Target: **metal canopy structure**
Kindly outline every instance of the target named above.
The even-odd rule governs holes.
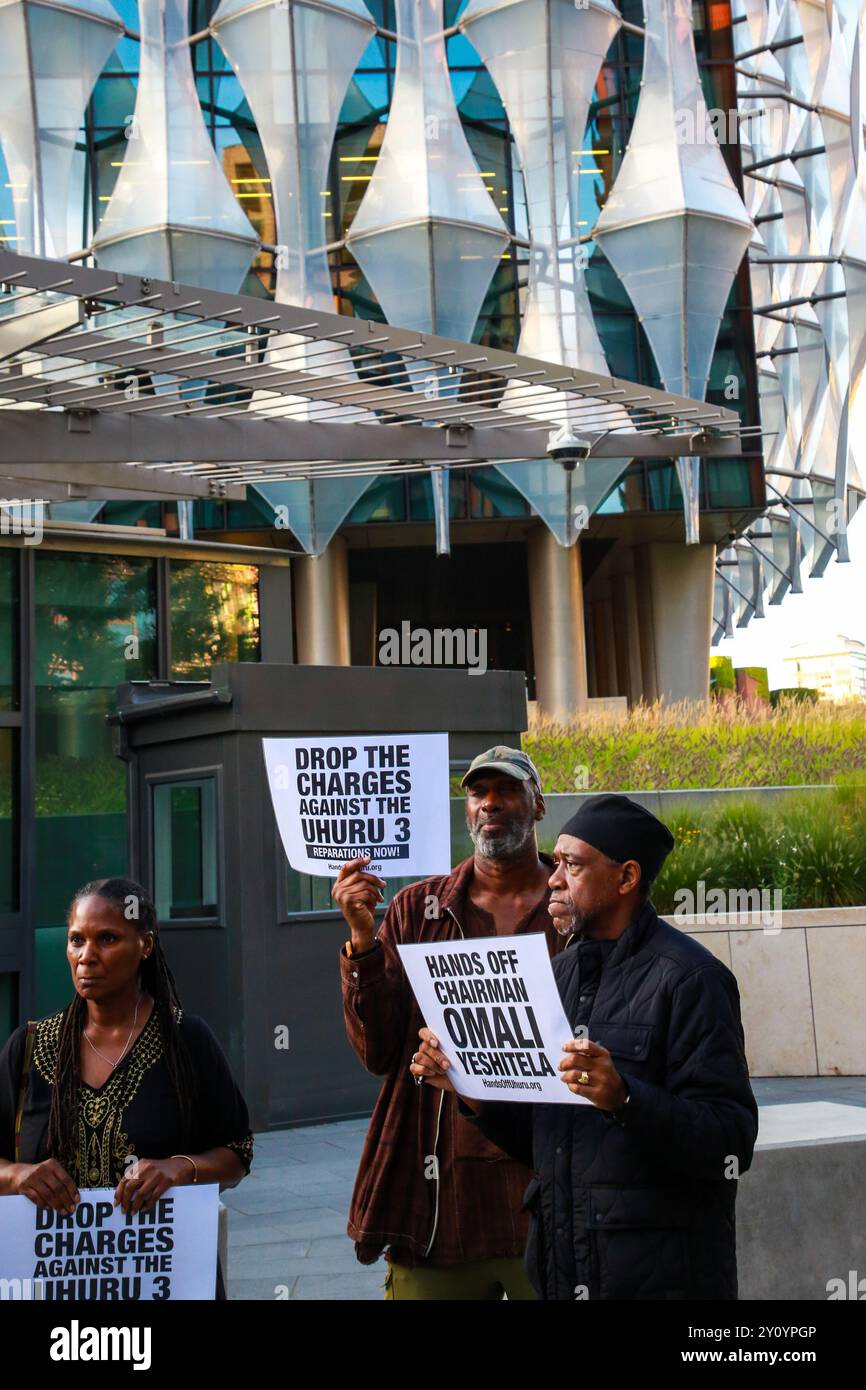
[[[88,496],[243,497],[246,483],[478,466],[546,457],[550,433],[565,424],[592,444],[591,457],[731,456],[741,453],[746,434],[759,446],[758,429],[743,429],[734,411],[623,380],[398,327],[264,300],[0,251],[0,479],[19,496]]]

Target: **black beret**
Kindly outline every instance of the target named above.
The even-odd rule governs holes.
[[[594,847],[619,864],[632,859],[640,864],[643,882],[654,880],[676,841],[668,827],[650,812],[624,795],[610,793],[585,798],[577,811],[562,827],[560,834],[575,837]]]

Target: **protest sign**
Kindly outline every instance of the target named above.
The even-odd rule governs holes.
[[[113,1204],[114,1189],[84,1189],[74,1214],[69,1217],[36,1205],[24,1196],[0,1197],[0,1298],[64,1301],[85,1300],[151,1301],[176,1300],[209,1300],[215,1297],[218,1226],[219,1184],[171,1188],[150,1211],[126,1215]]]
[[[509,937],[481,938],[440,943],[401,945],[397,948],[427,1026],[433,1031],[451,1064],[449,1075],[458,1093],[474,1099],[589,1104],[566,1088],[558,1071],[564,1043],[573,1037],[552,973],[545,937],[541,933]]]
[[[263,739],[263,749],[276,819],[287,858],[294,870],[324,877],[337,873],[345,861],[367,855],[373,858],[368,870],[386,877],[412,877],[451,872],[448,747],[447,734],[375,735]]]

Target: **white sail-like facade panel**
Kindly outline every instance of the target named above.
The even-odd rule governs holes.
[[[389,322],[464,340],[471,339],[486,294],[503,254],[507,254],[511,239],[467,141],[454,98],[445,46],[442,0],[403,0],[396,5],[397,49],[393,96],[384,136],[369,184],[346,237],[348,246]],[[441,471],[432,479],[438,554],[448,553],[449,478]],[[408,382],[413,388],[452,393],[457,383],[448,381],[443,368],[435,367]]]
[[[0,141],[11,186],[15,231],[4,239],[17,251],[59,258],[79,247],[69,245],[67,226],[74,152],[85,110],[100,72],[122,34],[123,24],[108,0],[75,0],[55,5],[46,0],[13,0],[0,4]]]
[[[329,220],[326,180],[340,110],[356,67],[376,28],[362,0],[288,0],[278,7],[269,0],[222,0],[211,25],[235,72],[252,111],[267,162],[277,230],[276,301],[332,311],[334,302],[325,244],[337,234]],[[287,508],[288,524],[305,551],[319,556],[369,483],[370,478],[257,483],[257,490],[273,509]],[[267,364],[293,370],[352,371],[349,355],[341,348],[310,355],[303,341],[280,334],[266,352]],[[275,417],[309,418],[308,404],[296,397],[256,392],[251,407]],[[347,408],[341,415],[347,420],[364,418],[364,412]]]
[[[328,4],[291,0],[280,6],[259,0],[222,0],[211,25],[242,87],[254,117],[268,167],[280,249],[277,266],[277,297],[280,302],[327,308],[333,303],[325,246],[337,234],[325,215],[331,212],[323,196],[338,118],[352,75],[376,28],[362,0],[332,0]]]
[[[501,256],[507,251],[509,235],[467,142],[453,96],[443,34],[442,0],[403,0],[396,8],[398,32],[394,93],[384,137],[372,177],[347,235],[348,245],[390,322],[464,339],[470,339],[485,295]]]
[[[647,30],[643,84],[631,139],[617,179],[596,225],[595,235],[622,280],[640,316],[666,388],[703,396],[720,320],[736,272],[754,229],[710,130],[695,56],[690,10],[682,0],[646,0]],[[686,126],[699,134],[697,139],[682,138]]]
[[[521,350],[530,355],[607,374],[607,368],[586,295],[580,246],[580,179],[594,164],[593,151],[583,149],[589,109],[601,65],[622,21],[614,5],[606,0],[594,0],[580,9],[568,0],[515,0],[503,6],[495,0],[470,0],[458,24],[480,54],[499,91],[512,128],[525,183],[530,233],[528,289],[520,341]]]
[[[480,54],[497,87],[511,125],[526,189],[530,243],[527,293],[519,344],[525,354],[607,375],[608,368],[587,295],[584,273],[586,257],[581,246],[580,180],[596,170],[594,150],[583,148],[589,111],[601,65],[622,21],[613,3],[595,0],[578,8],[569,0],[512,0],[504,6],[495,0],[470,0],[458,24]],[[571,476],[544,460],[498,466],[500,471],[528,500],[562,545],[572,545],[586,516],[591,515],[630,462],[625,458],[590,462]],[[518,380],[506,391],[502,405],[533,413],[533,392]],[[536,411],[544,416],[549,408],[548,393],[538,388]],[[627,427],[627,416],[611,415],[611,427]],[[562,418],[579,433],[579,412]]]
[[[93,243],[100,264],[128,274],[146,272],[171,280],[228,291],[238,290],[258,247],[258,239],[231,190],[208,135],[197,96],[188,43],[188,7],[184,0],[140,0],[141,51],[139,80],[126,157]]]
[[[709,125],[695,53],[690,4],[685,0],[645,0],[646,30],[642,89],[627,153],[594,233],[624,285],[641,320],[665,387],[703,398],[721,318],[736,273],[753,233],[753,224],[734,185]],[[684,500],[687,542],[699,541],[699,465],[696,460],[679,460],[678,469]]]

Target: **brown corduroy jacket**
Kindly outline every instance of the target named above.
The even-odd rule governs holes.
[[[425,1085],[416,1086],[409,1067],[423,1022],[394,944],[453,940],[479,933],[466,930],[466,901],[475,863],[469,858],[444,877],[429,878],[396,893],[377,934],[378,946],[358,957],[341,953],[344,1014],[349,1040],[366,1069],[385,1078],[366,1137],[350,1207],[348,1227],[361,1263],[372,1263],[389,1247],[403,1258],[443,1265],[523,1254],[528,1224],[519,1207],[532,1172],[503,1154],[460,1116],[452,1095]],[[546,918],[545,932],[551,956],[564,944]],[[452,1188],[462,1183],[466,1189],[461,1195]]]

